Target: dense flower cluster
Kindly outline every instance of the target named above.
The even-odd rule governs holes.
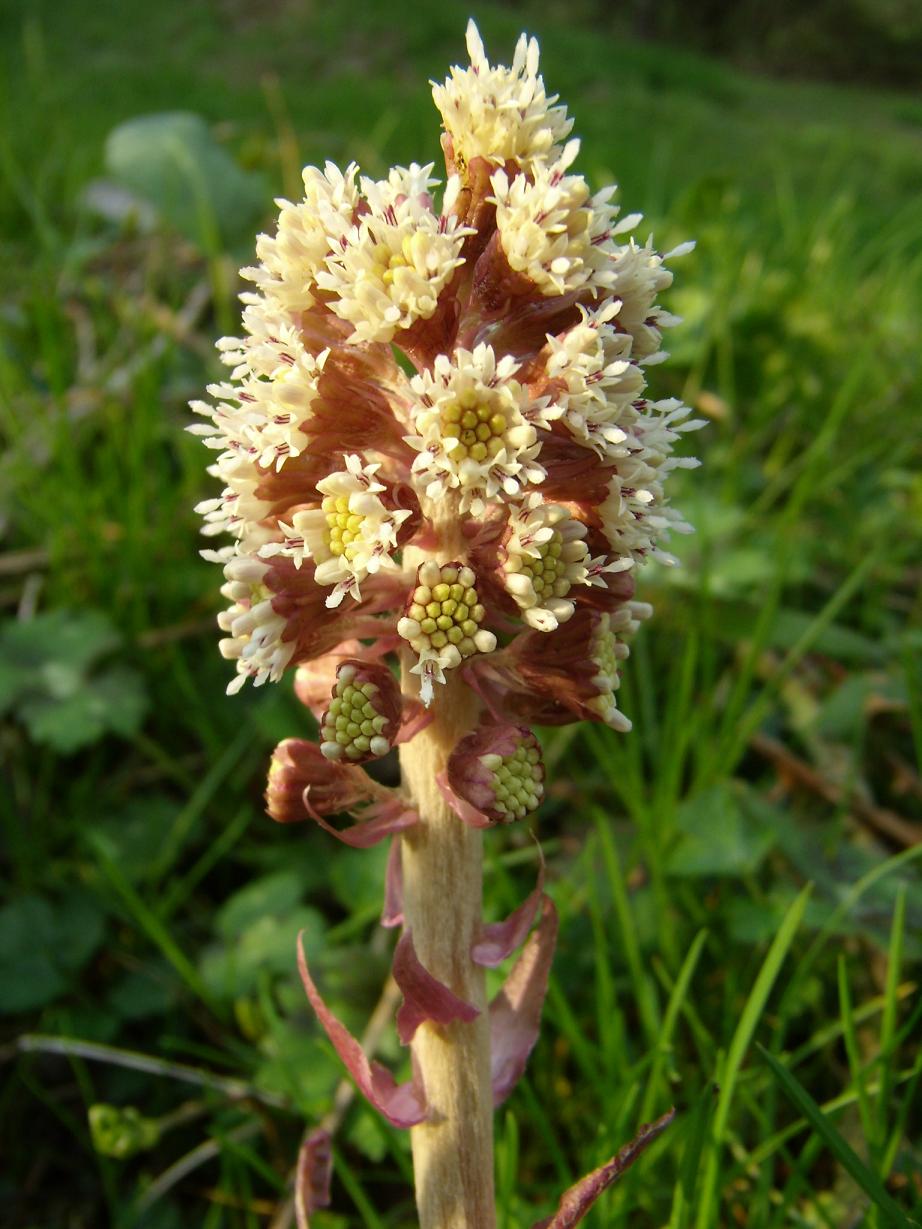
[[[611,577],[653,558],[673,562],[662,542],[689,527],[667,501],[666,480],[672,468],[696,462],[672,455],[679,434],[696,426],[681,403],[648,398],[645,368],[662,359],[661,330],[676,321],[655,302],[672,280],[660,253],[623,235],[639,223],[637,214],[618,221],[610,187],[594,194],[573,167],[579,149],[563,107],[552,105],[537,74],[537,45],[522,38],[512,68],[488,65],[477,31],[470,27],[471,68],[457,69],[433,93],[444,120],[448,181],[439,201],[431,166],[396,168],[381,182],[360,175],[356,166],[305,169],[303,201],[281,203],[277,234],[258,239],[259,265],[243,272],[256,288],[244,295],[244,337],[218,343],[230,377],[210,387],[211,402],[195,402],[224,492],[200,505],[208,533],[229,532],[237,541],[207,555],[224,567],[229,608],[221,617],[223,653],[236,664],[235,691],[249,677],[258,685],[358,634],[376,658],[400,636],[415,652],[426,703],[449,668],[490,677],[495,710],[498,678],[504,678],[510,714],[523,706],[515,659],[535,630],[547,634],[540,653],[550,675],[569,660],[580,677],[609,680],[601,703],[588,681],[572,718],[591,716],[624,727],[614,699],[619,673],[609,652],[605,674],[585,672],[597,634],[582,641],[583,661],[572,663],[573,645],[559,630],[579,609],[603,611],[621,625],[619,662],[641,610]],[[439,544],[432,533],[433,509],[449,500],[462,518],[470,552],[445,597],[431,598],[425,580],[401,566],[406,545],[431,546],[435,568]],[[453,589],[477,594],[469,605]]]
[[[258,265],[246,270],[242,336],[217,343],[228,373],[195,408],[223,492],[200,505],[207,534],[229,533],[230,543],[204,554],[224,571],[221,651],[235,665],[232,693],[250,679],[258,686],[298,666],[298,691],[321,721],[319,747],[288,739],[273,758],[269,812],[284,822],[357,806],[361,816],[352,843],[367,843],[412,821],[397,794],[390,803],[359,767],[423,728],[450,674],[457,673],[479,697],[480,725],[458,744],[442,784],[462,820],[481,826],[524,818],[541,802],[544,773],[531,725],[597,720],[621,731],[631,727],[616,703],[621,670],[631,637],[650,607],[634,600],[634,575],[649,558],[674,563],[663,543],[689,527],[668,500],[671,470],[697,462],[673,454],[681,434],[700,425],[680,403],[649,396],[646,370],[662,360],[662,330],[677,322],[657,301],[673,279],[664,255],[631,237],[640,215],[619,217],[612,186],[593,192],[574,167],[580,150],[565,109],[544,91],[535,40],[520,39],[512,66],[490,66],[473,23],[468,29],[469,68],[457,68],[432,92],[443,122],[447,179],[440,194],[432,165],[394,168],[382,181],[328,165],[304,170],[304,199],[281,203],[276,231],[257,240]],[[389,664],[403,657],[403,695]]]

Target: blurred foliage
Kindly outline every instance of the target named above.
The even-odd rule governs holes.
[[[597,728],[547,732],[550,794],[537,823],[563,928],[541,1039],[522,1086],[497,1120],[500,1225],[518,1229],[549,1213],[556,1192],[675,1100],[680,1120],[594,1212],[592,1225],[781,1227],[887,1223],[838,1141],[842,1139],[908,1214],[920,1218],[920,952],[922,484],[918,443],[922,309],[921,109],[912,96],[764,80],[693,53],[704,44],[767,67],[845,73],[813,50],[808,65],[769,60],[775,36],[809,49],[808,24],[844,45],[833,6],[768,6],[713,9],[637,5],[630,20],[669,39],[672,49],[623,37],[625,14],[579,0],[477,8],[490,53],[506,59],[521,24],[541,36],[545,79],[570,104],[592,180],[619,179],[625,209],[643,208],[662,248],[693,235],[699,248],[679,265],[670,305],[686,318],[655,387],[690,400],[711,422],[696,441],[706,464],[674,497],[697,527],[677,570],[640,581],[657,610],[629,660],[621,696],[635,730],[620,740]],[[271,220],[271,195],[298,193],[301,162],[359,159],[368,173],[439,154],[426,80],[461,58],[466,8],[450,0],[399,26],[389,5],[70,2],[0,9],[0,601],[0,816],[7,901],[0,909],[0,998],[4,1035],[2,1223],[24,1228],[254,1226],[281,1212],[301,1133],[329,1110],[341,1072],[308,1010],[293,965],[299,927],[329,1003],[361,1034],[383,992],[392,941],[378,926],[384,850],[355,853],[316,831],[276,828],[261,817],[265,762],[277,739],[314,732],[287,685],[225,697],[228,669],[215,648],[216,571],[199,560],[195,504],[211,487],[186,405],[218,371],[212,339],[236,328],[237,265],[250,255],[252,229]],[[315,1217],[319,1229],[411,1225],[409,1142],[352,1102],[337,1136],[335,1210]],[[534,881],[534,851],[526,832],[508,831],[489,841],[486,897],[491,918],[512,910]],[[914,38],[914,12],[892,4],[860,9],[890,38]],[[387,1029],[376,1052],[396,1068],[407,1061]],[[782,1065],[792,1084],[753,1049],[758,1040]]]
[[[916,0],[812,0],[807,4],[793,0],[742,0],[730,5],[721,0],[633,0],[625,6],[613,6],[594,0],[577,1],[580,12],[603,28],[618,30],[636,39],[660,41],[733,60],[753,70],[809,78],[869,83],[885,88],[917,89],[922,83],[922,10]]]
[[[25,724],[33,741],[65,753],[77,751],[110,732],[129,738],[137,733],[147,707],[143,677],[132,668],[116,665],[101,669],[96,664],[120,644],[120,637],[105,615],[97,612],[58,609],[37,615],[28,621],[10,623],[0,628],[0,715],[15,715]]]
[[[105,165],[113,180],[149,204],[158,219],[208,251],[249,241],[265,206],[268,186],[252,173],[245,172],[215,139],[202,116],[179,112],[138,117],[121,124],[111,132],[106,142]]]

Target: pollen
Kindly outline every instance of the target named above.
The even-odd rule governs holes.
[[[481,762],[492,771],[492,785],[494,796],[494,809],[499,814],[501,822],[511,822],[523,819],[537,809],[544,796],[544,771],[539,747],[524,742],[507,756],[489,755],[481,757]]]
[[[469,458],[480,463],[496,457],[507,445],[506,433],[509,423],[506,415],[496,410],[487,402],[480,401],[472,390],[445,404],[441,413],[441,432],[446,448],[455,462]]]
[[[327,529],[327,543],[332,556],[343,557],[350,563],[359,551],[362,524],[364,519],[360,514],[350,511],[348,495],[326,495],[323,500],[321,507],[326,519]]]
[[[401,251],[392,251],[383,243],[378,244],[374,252],[374,261],[380,272],[380,277],[383,285],[388,287],[394,284],[396,269],[405,268],[413,264],[413,251],[411,245],[411,236],[404,239]]]
[[[320,733],[320,750],[326,758],[333,760],[359,760],[383,756],[390,748],[391,744],[386,732],[391,723],[387,715],[381,712],[381,689],[372,682],[356,682],[356,666],[346,664],[339,669],[328,710],[323,716]]]

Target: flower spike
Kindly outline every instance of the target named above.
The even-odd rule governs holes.
[[[534,726],[596,721],[625,734],[632,724],[617,702],[631,641],[652,609],[634,595],[649,561],[674,566],[669,539],[691,529],[671,500],[674,472],[696,466],[682,441],[702,424],[675,398],[655,399],[665,331],[679,322],[660,302],[687,243],[665,253],[634,237],[641,215],[619,212],[615,186],[589,185],[566,109],[543,84],[537,40],[521,35],[510,65],[491,63],[473,20],[467,26],[468,63],[433,85],[446,172],[413,161],[374,179],[356,165],[307,167],[298,199],[278,201],[277,226],[257,239],[238,334],[217,342],[223,373],[192,406],[218,487],[197,506],[210,547],[201,554],[223,570],[220,651],[232,666],[229,694],[295,676],[295,693],[319,726],[316,741],[286,737],[273,752],[266,790],[266,812],[280,824],[308,821],[355,850],[389,841],[381,926],[401,929],[392,974],[403,995],[396,1022],[399,1040],[410,1047],[414,1078],[402,1085],[370,1058],[325,1005],[299,949],[301,978],[320,1023],[365,1096],[395,1125],[412,1128],[420,1229],[459,1224],[494,1227],[490,1114],[519,1080],[536,1040],[558,925],[541,862],[535,887],[506,919],[482,924],[483,843],[504,838],[487,831],[532,818],[545,796],[545,768]],[[299,1229],[328,1197],[329,1139],[316,1133],[302,1147],[294,1201]],[[623,1153],[569,1190],[548,1227],[570,1229],[630,1160]],[[483,977],[518,950],[518,959],[488,1009]],[[401,785],[386,786],[400,758]]]

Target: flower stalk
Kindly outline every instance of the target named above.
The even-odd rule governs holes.
[[[229,377],[208,387],[210,401],[194,403],[223,493],[200,504],[207,535],[228,533],[232,543],[202,553],[224,571],[221,652],[236,667],[229,693],[295,673],[295,692],[319,724],[318,741],[287,737],[272,755],[266,809],[278,823],[311,822],[355,850],[390,841],[381,926],[400,930],[391,967],[402,1001],[394,1017],[398,1040],[411,1051],[405,1083],[370,1058],[328,1006],[299,945],[298,964],[309,1004],[361,1092],[392,1125],[411,1132],[420,1229],[490,1229],[494,1224],[492,1115],[520,1079],[537,1038],[558,926],[541,859],[537,887],[507,919],[483,924],[482,862],[487,830],[531,819],[545,793],[540,743],[531,727],[591,720],[628,732],[617,693],[631,638],[652,610],[634,599],[635,574],[649,561],[677,562],[662,546],[670,533],[690,530],[669,501],[665,485],[672,470],[697,463],[674,452],[683,432],[699,426],[681,403],[647,396],[647,369],[663,359],[662,330],[678,322],[656,302],[673,279],[660,252],[629,237],[640,216],[619,217],[612,186],[593,194],[574,166],[580,149],[565,109],[543,88],[536,41],[521,37],[511,66],[490,65],[473,22],[466,37],[472,63],[432,90],[442,121],[447,180],[440,194],[430,166],[395,167],[379,182],[350,167],[305,168],[303,200],[281,203],[276,233],[257,239],[258,265],[244,270],[243,336],[218,342]],[[564,1194],[548,1229],[573,1226],[639,1150],[621,1154]],[[319,1137],[303,1154],[301,1229],[328,1189],[330,1149]],[[399,748],[402,786],[389,789],[364,767]],[[514,959],[500,993],[487,1002],[484,971]]]
[[[400,750],[402,782],[408,798],[421,821],[401,838],[404,923],[414,939],[417,954],[425,969],[480,1013],[471,1021],[456,1020],[443,1028],[423,1022],[412,1041],[413,1055],[425,1088],[430,1111],[428,1119],[410,1129],[420,1229],[463,1229],[474,1224],[489,1229],[495,1224],[493,1188],[493,1111],[490,1069],[490,1042],[484,971],[470,956],[481,926],[483,831],[460,822],[437,784],[459,740],[476,727],[480,706],[478,698],[459,676],[451,675],[432,704],[432,723]],[[457,508],[449,501],[433,510],[433,525],[440,546],[429,557],[443,563],[457,556],[460,549]],[[420,678],[412,673],[413,652],[403,649],[402,684],[410,694],[418,693]],[[412,569],[415,551],[406,551],[406,561]]]

